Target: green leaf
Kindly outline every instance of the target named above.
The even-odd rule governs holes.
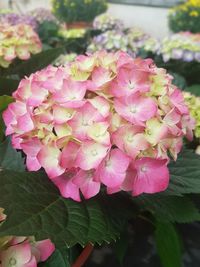
[[[13,98],[12,97],[7,95],[2,95],[4,96],[0,96],[0,114],[2,112],[7,108],[8,104],[13,102]]]
[[[41,263],[37,266],[42,267],[70,267],[70,264],[67,258],[67,254],[66,253],[66,257],[65,259],[61,252],[57,249],[55,251],[47,261],[43,263]]]
[[[153,195],[143,195],[134,200],[140,205],[141,209],[150,211],[153,215],[161,221],[169,222],[188,223],[195,221],[199,221],[200,219],[200,215],[199,211],[195,205],[189,198],[185,197],[170,196],[166,196],[161,194],[157,194]]]
[[[56,48],[50,49],[43,51],[42,52],[32,56],[30,59],[19,64],[11,70],[11,74],[13,74],[17,73],[21,78],[25,76],[28,76],[33,73],[46,67],[54,61],[60,54],[64,53],[64,50],[61,46],[60,48]]]
[[[19,80],[17,79],[13,79],[4,77],[0,77],[0,95],[10,95],[17,89],[19,82]]]
[[[113,247],[114,249],[115,255],[121,266],[123,266],[123,262],[128,248],[128,243],[129,237],[126,229],[125,231],[122,232],[124,233],[121,233],[120,237],[116,242]]]
[[[175,227],[172,224],[168,223],[163,223],[157,222],[155,234],[155,237],[157,248],[158,253],[163,267],[180,267],[182,266],[181,253],[181,248],[179,238],[176,231]]]
[[[2,112],[6,109],[9,103],[13,102],[13,98],[9,96],[3,95],[4,96],[0,96],[0,141],[2,141],[3,140],[5,128],[2,116]]]
[[[89,242],[94,243],[111,242],[119,237],[121,229],[123,229],[125,213],[128,208],[122,197],[116,196],[98,196],[90,200],[79,203],[71,200],[62,198],[53,183],[41,172],[24,172],[2,171],[0,174],[0,207],[4,207],[7,218],[0,228],[0,236],[10,235],[25,236],[33,235],[38,239],[50,238],[55,243],[57,247],[62,247],[66,245],[70,247],[78,243],[84,245]],[[135,211],[131,210],[132,214]]]
[[[24,160],[22,157],[21,152],[17,152],[12,146],[9,138],[7,138],[4,142],[0,144],[0,167],[1,171],[3,169],[20,171],[24,171],[25,169]]]
[[[184,90],[193,94],[193,95],[200,96],[200,84],[196,84],[198,85],[193,85],[189,87],[188,87]]]
[[[184,194],[195,193],[200,193],[200,156],[194,153],[192,150],[184,148],[183,150],[178,157],[178,160],[175,162],[171,162],[169,166],[170,172],[170,183],[168,188],[164,193],[164,194],[169,195],[175,195],[180,196]]]
[[[173,77],[174,78],[172,82],[172,83],[181,89],[184,89],[186,86],[186,81],[184,77],[177,73],[173,72],[169,72]]]

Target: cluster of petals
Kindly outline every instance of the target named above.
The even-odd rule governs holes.
[[[34,17],[27,15],[15,13],[11,12],[13,13],[10,13],[0,14],[0,23],[7,24],[11,25],[24,24],[31,26],[34,30],[36,30],[38,25],[37,26],[37,22]]]
[[[104,49],[109,52],[115,52],[119,50],[121,50],[127,52],[131,55],[133,56],[138,55],[136,56],[140,55],[141,50],[146,52],[157,53],[158,50],[160,46],[158,40],[152,37],[144,32],[139,28],[135,27],[129,28],[127,28],[122,25],[122,27],[117,27],[109,28],[104,30],[103,24],[102,26],[102,33],[94,37],[89,45],[87,49],[88,52],[95,52]],[[106,19],[108,15],[106,16],[104,15]]]
[[[58,20],[56,18],[52,13],[51,10],[44,8],[36,8],[32,10],[28,13],[29,17],[33,17],[37,22],[38,24],[42,24],[42,23],[47,21],[49,22],[53,22],[57,24],[59,24]]]
[[[28,171],[38,171],[42,166],[51,180],[57,186],[64,197],[80,201],[82,195],[87,199],[96,195],[100,190],[101,184],[105,186],[109,194],[123,190],[129,192],[134,196],[144,193],[153,193],[165,190],[169,182],[169,171],[167,166],[170,160],[169,153],[175,160],[181,149],[183,136],[192,139],[194,125],[194,121],[190,116],[181,91],[171,83],[172,77],[163,69],[156,67],[151,59],[134,59],[124,52],[110,53],[101,51],[93,54],[78,56],[73,62],[61,67],[50,66],[27,77],[21,81],[18,88],[13,94],[15,102],[11,103],[3,114],[3,118],[6,125],[6,135],[11,135],[14,148],[23,150],[26,155],[26,163]]]
[[[195,34],[188,32],[179,32],[181,33],[174,34],[170,36],[163,39],[160,45],[160,48],[157,53],[162,55],[164,61],[166,62],[172,59],[175,60],[180,60],[185,62],[189,62],[194,61],[200,62],[200,34]]]
[[[104,31],[115,29],[118,30],[123,30],[125,26],[124,25],[122,20],[118,18],[116,18],[107,13],[103,13],[95,18],[93,22],[93,28],[97,30]]]
[[[46,261],[53,252],[54,252],[55,248],[54,244],[48,239],[40,241],[35,241],[35,237],[20,237],[10,236],[0,237],[0,267],[37,267],[37,263],[40,262]],[[4,213],[4,209],[0,207],[0,223],[6,219],[6,215]]]
[[[48,239],[36,242],[34,238],[32,237],[14,237],[6,236],[8,237],[4,237],[0,238],[0,267],[10,267],[8,266],[17,267],[37,267],[37,263],[46,261],[53,252],[54,252],[55,248],[54,244]]]
[[[184,92],[184,98],[187,105],[189,109],[191,117],[193,117],[195,120],[195,124],[194,135],[196,138],[200,138],[200,97],[198,97],[188,92]]]
[[[32,28],[31,26],[24,24],[11,25],[4,23],[0,23],[0,67],[2,67],[6,68],[12,63],[14,59],[18,58],[22,60],[27,60],[30,58],[31,54],[35,54],[41,52],[42,48],[42,45],[40,40],[37,34]]]

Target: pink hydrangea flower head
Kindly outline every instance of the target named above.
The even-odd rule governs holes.
[[[12,143],[15,148],[23,150],[26,155],[27,170],[36,171],[43,167],[51,180],[59,189],[62,196],[77,201],[81,201],[81,195],[87,199],[96,195],[100,190],[101,185],[107,187],[107,193],[113,193],[121,190],[131,192],[134,196],[144,193],[156,193],[166,189],[169,182],[169,173],[167,165],[170,161],[169,154],[176,160],[177,156],[181,149],[183,137],[192,138],[192,132],[195,126],[183,98],[181,91],[172,84],[172,77],[163,69],[157,68],[151,59],[134,59],[124,52],[110,53],[102,51],[91,54],[77,57],[74,61],[62,67],[56,67],[50,66],[27,77],[21,81],[18,88],[13,94],[15,101],[4,111],[3,116],[6,127],[6,135],[12,135]]]

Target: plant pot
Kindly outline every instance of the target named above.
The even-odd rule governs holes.
[[[69,29],[85,29],[92,28],[92,24],[91,22],[77,21],[78,22],[66,23],[66,28]]]

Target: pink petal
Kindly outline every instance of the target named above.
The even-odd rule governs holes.
[[[52,180],[54,184],[58,187],[62,196],[66,198],[70,198],[74,200],[79,202],[81,201],[80,196],[79,190],[79,186],[78,186],[73,182],[73,178],[76,174],[77,171],[71,170],[68,171],[60,176],[55,178]]]
[[[111,76],[111,72],[110,71],[106,69],[101,67],[98,67],[94,69],[92,73],[92,81],[88,89],[89,90],[93,91],[102,89],[102,85],[103,86],[108,83],[108,82],[112,80]]]
[[[62,151],[60,164],[61,166],[62,167],[66,169],[72,169],[70,168],[74,167],[75,161],[78,151],[80,147],[77,143],[69,141]]]
[[[143,133],[142,134],[143,128],[144,127],[137,127],[133,126],[129,125],[131,126],[123,126],[118,129],[112,136],[113,143],[119,147],[119,148],[125,152],[131,157],[134,159],[140,152],[145,150],[148,149],[149,145]]]
[[[85,83],[76,81],[73,81],[68,79],[63,81],[63,86],[61,90],[56,91],[53,95],[53,99],[58,102],[62,104],[66,107],[73,108],[73,107],[76,108],[81,106],[85,103],[82,101],[84,97],[86,92],[86,88]]]
[[[94,181],[93,177],[94,173],[93,171],[86,171],[80,170],[76,175],[73,180],[76,185],[79,186],[80,189],[85,199],[88,199],[98,194],[100,190],[100,182],[98,182]]]
[[[145,121],[155,116],[157,111],[157,107],[155,103],[151,98],[143,97],[136,93],[137,94],[131,95],[131,96],[118,99],[115,99],[114,104],[115,109],[120,116],[121,116],[128,121],[134,124],[143,126]]]
[[[32,94],[31,95],[28,99],[27,104],[31,106],[35,107],[39,105],[46,99],[48,95],[48,91],[45,89],[41,87],[40,83],[36,82],[32,82],[31,85],[31,90]]]
[[[128,70],[124,68],[121,68],[119,72],[116,79],[112,82],[111,86],[111,90],[110,92],[116,97],[129,96],[139,91],[140,92],[147,92],[150,90],[150,86],[148,78],[150,73],[139,70]]]
[[[31,171],[38,171],[41,167],[41,165],[38,160],[35,156],[31,157],[33,156],[27,156],[26,161],[26,165],[28,170]]]
[[[188,108],[186,104],[185,103],[184,98],[182,93],[179,89],[175,89],[173,93],[170,96],[170,100],[172,103],[178,110],[181,114],[188,114]]]
[[[76,166],[77,166],[84,170],[89,170],[95,168],[97,168],[101,161],[104,159],[108,152],[109,148],[108,146],[105,146],[101,144],[93,142],[94,141],[85,141],[81,146],[80,150],[78,152],[76,160]]]
[[[83,107],[81,107],[77,113],[75,115],[70,121],[68,121],[69,126],[73,129],[73,135],[80,140],[86,140],[87,138],[87,133],[88,127],[94,123],[95,122],[99,122],[104,120],[104,117],[99,113],[97,109],[92,106],[93,105],[88,102],[86,103],[85,103]]]
[[[124,154],[121,150],[117,149],[113,149],[107,157],[99,166],[97,170],[99,180],[107,186],[111,188],[113,188],[121,185],[123,182],[126,176],[126,171],[128,167],[130,162],[130,158]]]
[[[55,246],[51,241],[50,239],[46,239],[46,240],[39,241],[35,243],[35,247],[39,250],[40,254],[40,258],[39,262],[41,262],[46,261],[49,257],[55,250]]]
[[[134,167],[136,171],[135,175],[133,177],[134,181],[132,194],[135,196],[139,195],[143,193],[157,193],[166,190],[168,186],[169,182],[169,171],[166,164],[167,160],[163,160],[148,158],[142,158],[137,160],[136,160],[134,164]]]
[[[101,115],[105,118],[109,116],[110,106],[108,102],[105,98],[100,96],[97,96],[91,99],[88,99],[89,102],[98,110]]]
[[[53,178],[58,176],[64,173],[65,169],[60,166],[60,162],[61,152],[56,146],[51,145],[47,146],[48,145],[44,146],[43,147],[38,154],[37,157],[38,160],[41,165],[45,170],[49,177],[49,178]]]
[[[18,127],[20,131],[24,132],[28,132],[34,129],[34,124],[32,119],[29,113],[27,113],[24,115],[19,117],[17,123],[17,127]]]
[[[33,138],[32,139],[21,142],[21,147],[24,152],[26,155],[35,156],[37,155],[42,147],[42,144],[38,138],[35,137]]]
[[[30,261],[31,257],[31,248],[29,243],[22,243],[20,244],[14,245],[10,247],[6,250],[1,252],[1,258],[2,266],[10,266],[10,260],[12,259],[16,261],[16,265],[19,267],[19,266],[23,266],[23,264],[27,263]]]
[[[35,257],[33,256],[29,262],[24,264],[24,265],[19,266],[21,267],[37,267],[37,262]]]

